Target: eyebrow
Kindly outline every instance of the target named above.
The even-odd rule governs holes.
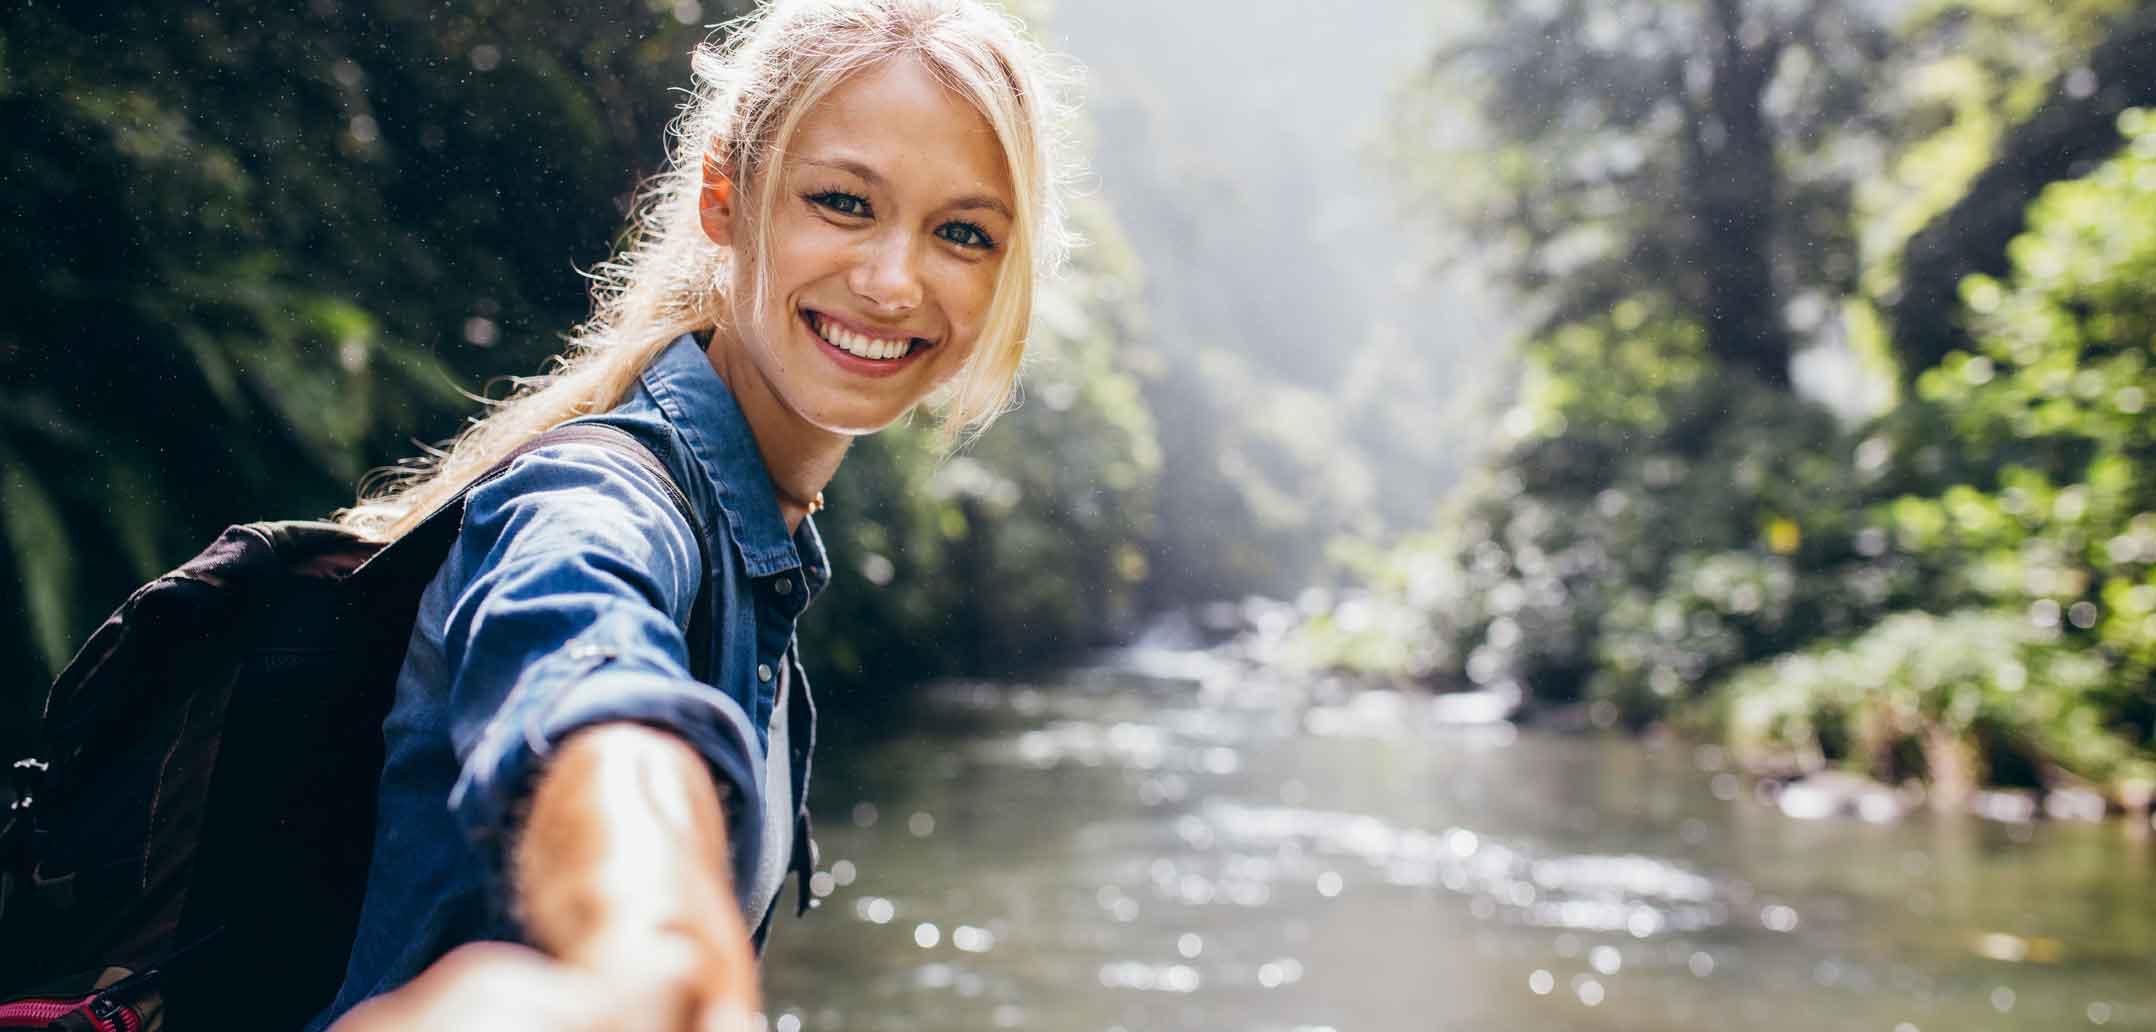
[[[987,195],[970,195],[953,202],[952,207],[959,209],[983,209],[995,212],[1007,219],[1015,219],[1009,207],[1000,199]]]
[[[854,159],[840,157],[828,159],[801,159],[804,164],[841,170],[852,174],[875,186],[886,186],[885,178],[867,165]],[[955,209],[981,209],[995,212],[1007,219],[1015,218],[1009,205],[997,197],[985,194],[974,194],[959,198],[947,205]]]

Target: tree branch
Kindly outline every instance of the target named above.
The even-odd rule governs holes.
[[[1974,181],[1964,196],[1919,231],[1904,248],[1900,294],[1887,307],[1903,378],[1910,381],[1950,353],[1970,346],[1959,305],[1959,283],[1971,274],[2000,275],[2008,270],[2007,245],[2024,230],[2028,206],[2052,183],[2084,174],[2091,165],[2115,153],[2123,142],[2116,128],[2117,117],[2127,108],[2156,101],[2156,4],[2143,4],[2092,52],[2085,67],[2096,76],[2097,89],[2085,96],[2074,96],[2063,75],[2052,96],[2028,119],[2008,131],[2000,143],[1997,157]]]

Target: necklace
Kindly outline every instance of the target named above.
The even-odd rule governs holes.
[[[812,515],[823,510],[826,505],[823,492],[819,490],[813,497],[805,501],[780,489],[778,493],[781,501],[803,507],[808,514]]]

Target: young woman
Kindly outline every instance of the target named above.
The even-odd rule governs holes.
[[[730,1028],[758,1006],[753,961],[786,875],[813,869],[804,802],[815,719],[793,640],[794,619],[830,576],[810,515],[854,437],[881,429],[929,400],[953,435],[979,430],[1006,404],[1022,352],[1035,281],[1062,253],[1055,83],[1012,21],[973,0],[783,0],[732,26],[726,42],[695,54],[695,90],[675,128],[670,166],[645,195],[628,248],[600,270],[594,312],[556,368],[467,430],[431,467],[340,515],[344,523],[392,538],[538,434],[575,418],[628,430],[661,459],[706,533],[700,543],[660,477],[616,450],[579,442],[542,445],[469,494],[460,539],[424,596],[390,717],[373,868],[345,984],[313,1028]],[[696,653],[711,657],[708,684],[690,676]],[[690,618],[701,587],[711,608],[701,626]]]

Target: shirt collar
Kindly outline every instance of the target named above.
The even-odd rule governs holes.
[[[733,540],[742,553],[750,576],[764,577],[806,565],[807,588],[820,588],[830,575],[821,540],[811,520],[804,518],[798,531],[790,536],[778,505],[776,491],[746,419],[726,383],[718,376],[695,335],[685,334],[671,342],[643,371],[640,378],[708,478]]]

